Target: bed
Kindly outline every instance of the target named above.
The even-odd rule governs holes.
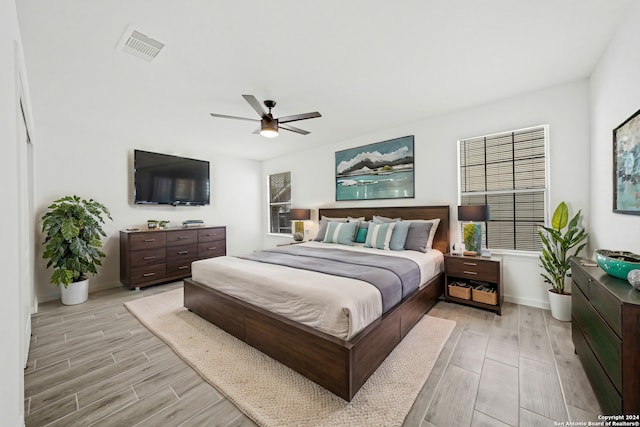
[[[275,313],[212,288],[195,277],[184,281],[184,307],[291,368],[349,402],[364,383],[408,332],[435,303],[443,292],[444,282],[443,273],[439,273],[408,295],[382,315],[347,339],[343,339]],[[416,207],[350,208],[319,209],[319,215],[329,217],[347,217],[371,219],[375,215],[391,218],[399,217],[408,220],[431,219],[439,218],[440,222],[433,240],[433,248],[443,253],[449,252],[449,206],[421,206]]]

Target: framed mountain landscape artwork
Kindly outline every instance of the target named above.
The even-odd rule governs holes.
[[[415,189],[414,178],[414,136],[412,135],[335,152],[336,187],[336,201],[404,198],[414,198]]]

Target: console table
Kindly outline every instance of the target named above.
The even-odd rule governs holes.
[[[202,226],[191,228],[179,228],[137,231],[125,230],[120,231],[120,280],[126,287],[133,289],[183,279],[191,276],[191,263],[196,260],[226,255],[226,226]]]

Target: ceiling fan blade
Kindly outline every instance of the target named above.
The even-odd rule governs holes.
[[[296,127],[279,122],[278,126],[279,128],[300,134],[305,135],[309,134],[310,132],[301,129]]]
[[[279,123],[285,123],[302,120],[314,118],[321,117],[321,114],[318,112],[313,112],[309,113],[306,113],[287,116],[282,117],[278,118]]]
[[[260,116],[261,118],[267,116],[267,114],[262,107],[259,101],[252,95],[242,95],[242,96],[252,107]]]
[[[261,121],[257,119],[246,118],[242,117],[225,115],[213,113],[211,113],[209,114],[213,117],[223,118],[240,120],[251,121]]]

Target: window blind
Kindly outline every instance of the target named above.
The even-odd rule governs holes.
[[[491,220],[487,224],[483,238],[488,248],[533,251],[540,251],[541,245],[536,226],[544,223],[547,188],[546,177],[547,160],[546,156],[547,126],[540,126],[531,128],[463,140],[459,140],[460,176],[460,205],[470,205],[489,204],[491,211]]]

